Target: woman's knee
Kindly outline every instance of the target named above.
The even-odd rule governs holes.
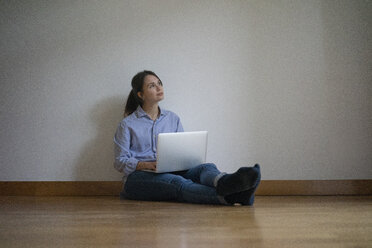
[[[156,174],[148,172],[144,172],[142,173],[138,173],[128,176],[125,186],[125,193],[127,197],[131,199],[150,200],[166,200],[175,199],[178,192],[183,186],[187,180],[181,176],[166,173],[162,174]]]
[[[145,187],[147,183],[147,182],[152,181],[152,175],[149,173],[141,171],[135,171],[128,175],[124,188],[123,193],[124,191],[126,195],[132,195],[136,194],[139,190],[139,189]]]
[[[136,171],[132,172],[132,173],[128,175],[127,180],[132,181],[147,180],[152,176],[151,173],[150,173],[143,171]]]
[[[200,165],[203,167],[206,168],[212,168],[217,169],[217,166],[213,163],[205,163]]]

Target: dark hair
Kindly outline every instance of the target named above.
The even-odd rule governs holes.
[[[139,105],[142,107],[143,102],[141,98],[140,97],[139,98],[137,93],[143,91],[143,86],[145,77],[148,75],[152,75],[156,77],[161,81],[159,77],[153,72],[148,70],[144,70],[136,74],[132,79],[131,83],[132,89],[128,96],[128,98],[125,107],[124,113],[124,117],[125,117],[131,114],[136,110]]]

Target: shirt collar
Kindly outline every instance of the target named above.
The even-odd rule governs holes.
[[[135,113],[137,117],[137,118],[146,117],[150,118],[147,113],[143,110],[141,106],[139,105],[136,110]],[[164,111],[160,106],[158,107],[160,112],[159,119],[161,115],[162,116],[166,115],[166,111]]]

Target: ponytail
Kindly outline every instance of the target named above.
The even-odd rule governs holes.
[[[133,90],[129,93],[125,108],[124,115],[124,117],[126,117],[134,112],[137,108],[139,104]]]

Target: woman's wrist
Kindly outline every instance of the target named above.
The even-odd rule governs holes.
[[[137,165],[136,170],[155,170],[156,168],[156,162],[138,162]]]
[[[143,170],[143,162],[139,161],[137,164],[136,169],[137,170]]]

